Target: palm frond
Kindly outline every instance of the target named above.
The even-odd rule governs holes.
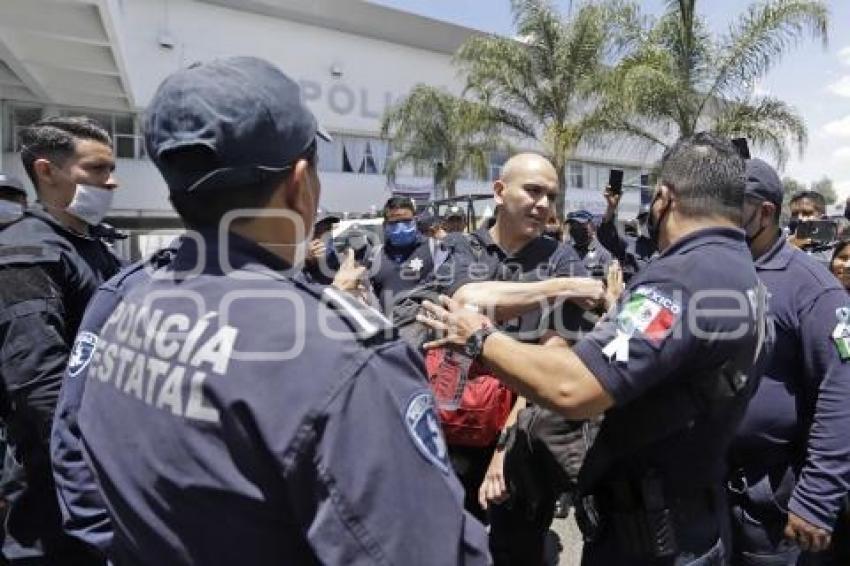
[[[749,90],[757,79],[761,78],[776,64],[789,49],[807,37],[821,40],[825,46],[828,40],[828,11],[824,3],[818,0],[774,0],[767,2],[752,4],[721,41],[718,51],[721,55],[715,66],[715,77],[710,87],[705,93],[705,100],[714,96],[732,97],[742,95],[742,90]]]
[[[783,101],[768,96],[752,101],[729,103],[716,118],[712,130],[717,133],[726,137],[746,137],[756,147],[760,147],[770,153],[781,166],[788,160],[788,143],[795,145],[801,157],[808,139],[805,123],[797,111]]]

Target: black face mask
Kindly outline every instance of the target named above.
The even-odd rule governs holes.
[[[581,248],[586,248],[590,242],[590,236],[585,225],[576,223],[570,225],[569,230],[570,236],[575,246]]]
[[[544,235],[554,239],[558,241],[561,241],[563,237],[563,230],[556,228],[546,228],[544,231]]]
[[[765,228],[764,226],[760,226],[756,233],[752,235],[749,234],[748,227],[757,216],[760,210],[757,208],[746,222],[742,226],[745,232],[745,239],[748,247],[751,247],[753,242],[758,238]]]
[[[800,222],[798,218],[793,218],[789,220],[788,226],[789,232],[792,233],[792,234],[796,232],[798,226],[799,226]]]
[[[659,215],[656,220],[653,216],[653,206],[660,196],[659,192],[653,199],[650,205],[649,215],[647,219],[647,226],[648,236],[655,248],[660,250],[659,244],[660,234],[660,226],[668,212],[670,204],[668,204]]]

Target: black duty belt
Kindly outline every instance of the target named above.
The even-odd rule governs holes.
[[[638,480],[605,482],[595,495],[587,495],[576,502],[576,520],[586,542],[599,541],[603,536],[612,538],[625,553],[636,557],[643,556],[662,558],[678,555],[677,526],[686,525],[698,518],[717,516],[717,492],[709,487],[697,488],[675,496],[669,496],[660,478],[650,473]]]

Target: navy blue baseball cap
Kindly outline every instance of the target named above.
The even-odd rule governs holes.
[[[585,210],[579,210],[568,213],[566,219],[567,222],[576,222],[584,224],[589,222],[593,220],[593,215],[589,211]]]
[[[270,175],[286,171],[313,146],[317,137],[330,141],[331,137],[319,127],[313,113],[304,105],[298,84],[269,62],[255,57],[233,57],[194,65],[170,75],[159,87],[146,111],[145,120],[145,139],[147,152],[165,179],[171,192],[198,192],[238,187],[262,181]],[[189,149],[201,150],[203,165],[182,161],[180,154]]]
[[[746,161],[746,171],[745,196],[767,201],[773,203],[778,207],[782,207],[783,197],[783,184],[775,170],[767,163],[759,159],[750,159]]]

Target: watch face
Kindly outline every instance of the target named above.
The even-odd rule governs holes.
[[[481,338],[478,332],[476,332],[467,339],[464,350],[467,355],[472,358],[476,357],[480,354],[481,348]]]

